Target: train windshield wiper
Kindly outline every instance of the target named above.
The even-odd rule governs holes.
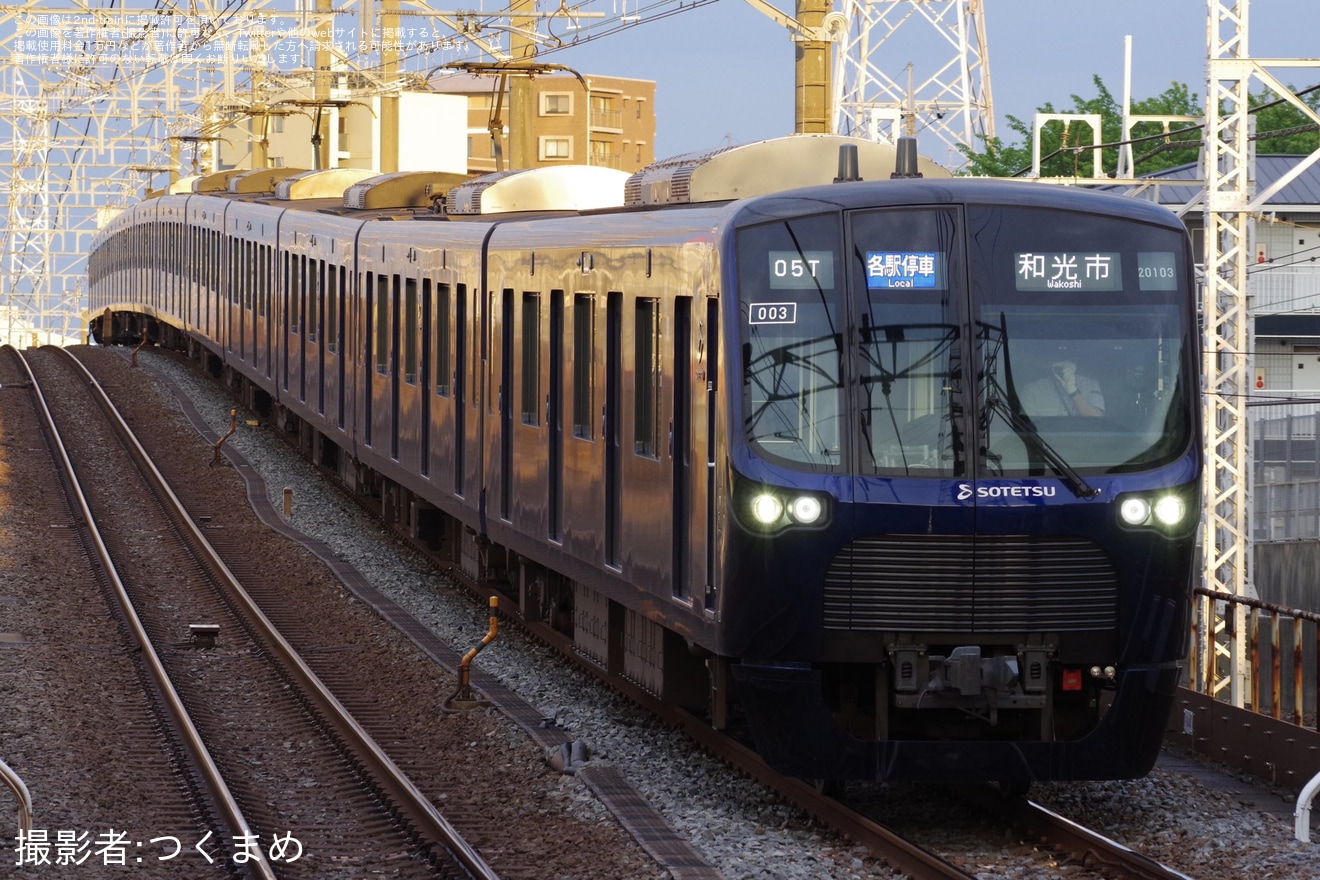
[[[1075,496],[1082,498],[1091,498],[1100,494],[1100,490],[1091,486],[1043,437],[1029,418],[1005,404],[998,394],[991,392],[987,397],[987,407],[992,412],[998,413],[1012,429],[1056,471]]]

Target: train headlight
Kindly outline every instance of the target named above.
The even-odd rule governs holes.
[[[823,506],[818,498],[811,496],[799,496],[791,501],[788,507],[789,514],[794,521],[806,525],[813,524],[819,520],[823,512]]]
[[[773,494],[766,492],[762,492],[753,497],[751,504],[751,512],[756,521],[762,525],[769,526],[779,523],[784,511],[784,506],[781,500]]]
[[[1187,495],[1165,490],[1159,494],[1151,493],[1133,494],[1120,497],[1118,501],[1118,518],[1123,526],[1136,528],[1155,528],[1170,534],[1180,534],[1195,524],[1190,515],[1192,508]]]
[[[1167,495],[1157,500],[1154,506],[1154,516],[1162,525],[1170,527],[1177,526],[1182,522],[1186,514],[1186,505],[1180,497],[1173,495]]]
[[[829,497],[823,494],[755,483],[749,480],[739,479],[735,488],[735,514],[742,525],[754,533],[764,536],[772,536],[791,529],[819,529],[827,526],[830,519]]]
[[[1149,520],[1151,509],[1149,502],[1139,497],[1129,497],[1122,501],[1119,508],[1120,516],[1126,524],[1134,526],[1142,525]]]

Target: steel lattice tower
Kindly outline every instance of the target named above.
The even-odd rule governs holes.
[[[445,27],[444,38],[408,39],[408,57],[385,77],[385,58],[400,58],[406,30],[418,25],[397,21],[401,0],[367,0],[332,9],[328,0],[192,0],[186,5],[167,0],[28,2],[0,7],[0,193],[4,198],[4,228],[0,230],[0,343],[73,342],[82,341],[85,262],[92,238],[106,216],[182,175],[215,171],[215,140],[225,129],[267,112],[270,94],[301,90],[313,98],[331,72],[350,79],[365,93],[382,94],[399,87],[399,80],[454,58],[459,48]]]
[[[964,145],[980,149],[982,137],[994,137],[994,116],[982,0],[842,0],[840,9],[847,19],[846,32],[837,39],[834,65],[835,131],[889,142],[902,135],[915,135],[921,142],[921,152],[955,169],[966,162],[957,146]],[[934,70],[918,70],[910,65],[903,74],[894,71],[892,41],[901,38],[905,57],[919,54],[940,60]]]
[[[1266,211],[1269,199],[1320,158],[1318,150],[1264,192],[1256,192],[1254,136],[1248,92],[1254,79],[1320,125],[1320,117],[1270,71],[1276,68],[1318,68],[1320,59],[1253,59],[1249,52],[1248,0],[1208,0],[1208,64],[1206,102],[1206,198],[1204,319],[1206,392],[1204,407],[1207,453],[1204,489],[1203,571],[1205,588],[1224,594],[1255,597],[1252,557],[1252,447],[1247,408],[1252,391],[1250,368],[1255,349],[1248,281],[1254,218]],[[1239,605],[1236,620],[1226,620],[1212,599],[1202,600],[1203,635],[1198,674],[1202,691],[1217,696],[1227,691],[1228,700],[1238,707],[1250,702],[1245,610]]]

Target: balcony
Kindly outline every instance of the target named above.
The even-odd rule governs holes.
[[[592,109],[589,115],[589,126],[594,131],[607,131],[617,133],[622,133],[622,112],[615,110],[602,110]]]

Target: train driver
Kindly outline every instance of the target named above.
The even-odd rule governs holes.
[[[1022,409],[1030,416],[1074,415],[1096,417],[1104,415],[1105,403],[1099,384],[1089,377],[1078,373],[1076,363],[1068,358],[1053,361],[1049,375],[1027,384],[1021,399]]]

